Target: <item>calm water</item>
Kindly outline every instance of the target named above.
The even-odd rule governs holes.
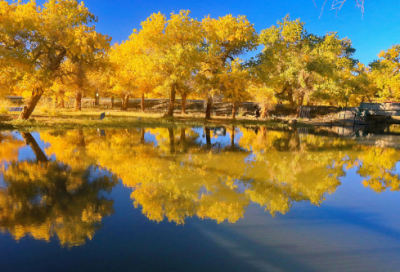
[[[400,178],[398,169],[400,158],[400,136],[394,128],[384,128],[377,131],[357,131],[333,128],[328,131],[290,130],[285,131],[271,130],[261,127],[234,127],[204,128],[175,129],[159,128],[116,130],[79,130],[26,133],[11,131],[0,131],[0,271],[273,271],[400,271]]]

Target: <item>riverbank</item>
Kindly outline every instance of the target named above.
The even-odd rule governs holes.
[[[29,120],[25,121],[21,120],[17,120],[19,113],[13,113],[9,112],[0,114],[0,129],[14,129],[31,131],[41,129],[63,129],[86,128],[119,128],[142,127],[160,127],[215,126],[231,125],[238,126],[242,125],[259,126],[264,126],[274,128],[302,127],[347,126],[353,125],[354,121],[354,115],[351,111],[324,115],[309,119],[294,118],[290,116],[282,117],[269,117],[265,119],[260,118],[256,119],[253,115],[248,115],[244,116],[239,114],[234,120],[231,115],[219,116],[212,115],[212,119],[208,120],[204,119],[204,113],[200,112],[181,115],[183,114],[176,113],[174,118],[167,118],[163,117],[163,113],[143,112],[136,111],[104,110],[85,109],[80,112],[74,112],[72,109],[54,110],[41,109],[34,113]],[[400,122],[398,117],[391,117],[395,123]],[[100,113],[105,113],[105,118],[100,120]]]
[[[100,121],[100,116],[101,112],[93,111],[85,111],[83,112],[52,112],[48,114],[33,114],[29,120],[17,120],[18,114],[10,114],[0,116],[0,129],[13,129],[30,131],[34,131],[46,129],[58,129],[97,128],[101,129],[112,128],[151,127],[172,127],[205,126],[221,126],[225,125],[242,126],[246,125],[257,126],[264,126],[274,128],[280,128],[309,126],[309,124],[298,122],[295,124],[290,124],[289,119],[285,120],[273,118],[261,119],[257,119],[253,116],[237,117],[235,120],[230,117],[213,116],[209,121],[204,118],[204,114],[192,115],[184,115],[178,114],[172,118],[167,118],[160,114],[133,112],[111,111],[107,112],[104,119]]]
[[[219,126],[262,126],[272,128],[289,128],[314,127],[353,126],[354,119],[349,112],[344,120],[340,114],[322,116],[311,119],[303,119],[288,117],[269,117],[265,119],[259,118],[257,119],[253,116],[238,116],[233,120],[230,115],[224,116],[213,116],[208,121],[204,117],[204,113],[188,114],[177,114],[172,118],[166,118],[160,113],[146,113],[134,111],[121,111],[117,110],[103,111],[97,111],[84,110],[81,112],[75,112],[71,110],[54,111],[40,112],[33,114],[29,120],[17,120],[19,113],[14,113],[0,114],[0,129],[13,130],[36,131],[46,129],[73,129],[96,128],[102,129],[111,128],[152,127],[168,127]],[[393,123],[400,123],[399,117],[393,117]],[[105,112],[105,118],[100,121],[100,114]]]

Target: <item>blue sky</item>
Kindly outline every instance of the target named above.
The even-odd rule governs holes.
[[[377,58],[377,54],[382,50],[389,48],[391,45],[400,43],[400,0],[366,0],[364,17],[355,4],[354,0],[348,0],[342,10],[338,12],[337,17],[335,12],[330,10],[330,3],[327,4],[321,18],[319,18],[322,5],[325,0],[315,0],[318,10],[314,5],[312,0],[261,0],[257,1],[229,0],[212,1],[208,0],[187,1],[179,0],[115,0],[111,1],[87,0],[85,4],[99,19],[97,30],[112,37],[114,42],[120,42],[127,39],[134,28],[140,29],[140,23],[147,18],[150,14],[160,12],[166,14],[184,9],[192,10],[192,17],[200,19],[209,14],[212,18],[228,14],[237,15],[246,15],[250,21],[254,24],[257,31],[270,27],[287,14],[293,19],[299,18],[306,23],[307,32],[322,35],[329,31],[337,31],[340,37],[349,37],[357,51],[355,57],[362,62],[367,64]],[[41,0],[37,3],[44,3]]]

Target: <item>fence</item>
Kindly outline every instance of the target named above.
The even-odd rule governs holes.
[[[99,99],[99,106],[95,105],[95,99],[82,98],[81,108],[86,109],[97,109],[95,108],[104,109],[120,109],[122,106],[122,99],[114,99],[114,107],[112,107],[112,103],[110,98]],[[155,113],[164,113],[168,110],[170,103],[169,99],[146,99],[144,104],[146,112]],[[232,114],[233,107],[232,103],[222,102],[213,102],[211,111],[213,115],[219,116],[230,115]],[[204,100],[187,100],[185,108],[187,113],[204,112],[206,108],[206,104]],[[235,104],[236,112],[240,110],[244,112],[244,114],[253,114],[258,104],[251,102],[243,102]],[[141,99],[130,99],[126,108],[130,111],[141,111]],[[182,100],[178,98],[175,102],[174,109],[175,112],[182,112]],[[73,99],[64,102],[66,108],[70,108],[74,107],[74,101]]]
[[[343,109],[339,107],[327,106],[303,106],[301,107],[300,108],[299,117],[302,118],[314,118],[318,116],[329,115],[327,114],[337,113],[341,111]]]
[[[122,106],[122,101],[119,97],[115,99],[113,105],[112,104],[111,98],[99,98],[99,105],[95,105],[95,98],[82,98],[81,105],[82,109],[99,109],[103,110],[112,109],[120,109]],[[169,99],[145,99],[145,111],[151,113],[165,113],[169,107]],[[213,116],[230,116],[232,113],[233,107],[232,103],[216,101],[213,102],[211,111]],[[337,108],[333,107],[315,106],[309,106],[310,110],[307,110],[307,107],[301,107],[301,111],[306,113],[302,118],[311,118],[319,114],[327,114],[333,111],[338,112]],[[273,109],[269,111],[269,115],[280,116],[293,116],[297,113],[297,108],[292,108],[287,105],[281,104],[276,104]],[[256,110],[260,106],[255,102],[240,102],[235,104],[236,112],[241,112],[244,116],[249,115],[254,115]],[[206,104],[204,100],[186,100],[186,113],[201,113],[205,112]],[[129,111],[141,111],[141,99],[130,99],[127,106]],[[64,102],[64,108],[73,108],[75,104],[75,99],[66,99]],[[182,110],[181,99],[177,99],[175,103],[174,110],[176,112],[181,112]],[[41,101],[41,103],[50,104],[54,104],[54,100],[45,96]],[[21,104],[23,100],[20,101],[18,96],[18,100]]]

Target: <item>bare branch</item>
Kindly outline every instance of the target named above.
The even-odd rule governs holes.
[[[321,10],[320,17],[318,18],[321,18],[325,5],[327,1],[328,0],[325,0]]]
[[[333,0],[331,8],[331,10],[336,10],[336,13],[341,9],[346,2],[348,0]],[[365,0],[355,0],[356,4],[357,7],[361,9],[362,14],[364,14],[364,4]],[[328,0],[325,0],[321,10],[320,18],[321,17],[326,3],[327,3]],[[315,0],[313,0],[313,1],[316,6]]]
[[[334,0],[334,1],[332,5],[332,9],[336,10],[336,12],[341,9],[347,0]],[[364,1],[366,0],[355,0],[356,4],[357,7],[361,9],[362,14],[364,14]]]

